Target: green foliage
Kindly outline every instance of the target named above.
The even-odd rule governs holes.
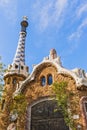
[[[14,97],[14,99],[13,99],[9,109],[10,109],[10,114],[15,114],[16,112],[18,116],[17,119],[17,130],[21,129],[20,128],[19,124],[20,124],[22,125],[20,126],[24,126],[25,118],[25,116],[27,104],[26,98],[24,94],[20,93],[20,94]],[[19,122],[20,122],[21,123],[19,123]]]
[[[6,70],[5,71],[5,66],[2,62],[1,57],[0,58],[0,97],[1,99],[1,95],[3,91],[3,85],[4,87],[3,83],[4,85],[3,77]]]
[[[61,108],[62,114],[63,114],[66,125],[70,127],[74,130],[77,130],[74,128],[74,124],[71,111],[69,109],[69,100],[71,95],[72,97],[73,93],[72,92],[70,93],[67,89],[67,82],[63,82],[57,83],[56,81],[53,85],[53,90],[56,96],[56,100],[59,102],[57,102],[58,104],[58,108]]]
[[[22,94],[20,94],[16,96],[15,97],[13,100],[13,102],[10,107],[11,110],[16,110],[19,116],[19,117],[23,114],[25,113],[27,104],[25,95],[21,93]]]

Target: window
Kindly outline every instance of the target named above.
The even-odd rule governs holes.
[[[47,75],[45,76],[47,77],[43,76],[41,78],[41,85],[43,86],[47,85],[51,85],[53,83],[53,79],[51,74],[49,74]]]
[[[3,110],[5,105],[5,99],[2,100],[1,110]]]
[[[46,85],[46,79],[44,75],[41,79],[41,85],[44,86]]]
[[[22,71],[24,68],[22,65],[21,67]]]
[[[50,85],[54,82],[53,81],[51,73],[49,76],[48,74],[48,85]]]
[[[85,105],[86,113],[87,111],[87,103],[86,101]]]
[[[87,102],[84,103],[86,115],[87,117]]]
[[[81,106],[81,110],[83,119],[85,130],[87,129],[87,96],[83,96],[82,98],[81,96],[80,102]]]
[[[18,67],[18,65],[15,65],[16,70]]]

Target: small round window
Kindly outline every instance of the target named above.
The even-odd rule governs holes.
[[[49,75],[48,76],[48,85],[51,85],[53,83],[53,79],[51,74]]]
[[[46,79],[44,75],[41,79],[41,85],[44,86],[46,85]]]

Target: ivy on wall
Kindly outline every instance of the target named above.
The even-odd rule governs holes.
[[[68,84],[67,86],[67,82],[63,82],[57,83],[56,81],[53,85],[53,90],[55,94],[58,106],[58,108],[61,108],[62,114],[63,114],[66,125],[70,127],[71,128],[73,129],[71,130],[76,130],[75,126],[74,125],[74,121],[72,117],[72,114],[70,108],[70,102],[69,101],[70,97],[74,96],[73,95],[73,92],[70,92],[67,88]]]
[[[26,98],[24,94],[20,93],[19,95],[15,96],[13,100],[11,105],[10,106],[10,115],[18,115],[17,118],[16,122],[17,121],[16,125],[17,123],[17,129],[19,130],[20,128],[19,124],[21,124],[22,127],[22,124],[24,128],[25,118],[26,114],[25,116],[27,104]]]
[[[0,58],[0,98],[1,100],[3,89],[3,85],[4,87],[3,82],[4,84],[3,78],[4,74],[6,71],[5,66],[2,61],[1,59],[1,55]]]

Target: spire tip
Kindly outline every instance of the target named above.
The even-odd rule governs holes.
[[[28,20],[28,17],[27,16],[23,16],[23,20],[26,21]]]

